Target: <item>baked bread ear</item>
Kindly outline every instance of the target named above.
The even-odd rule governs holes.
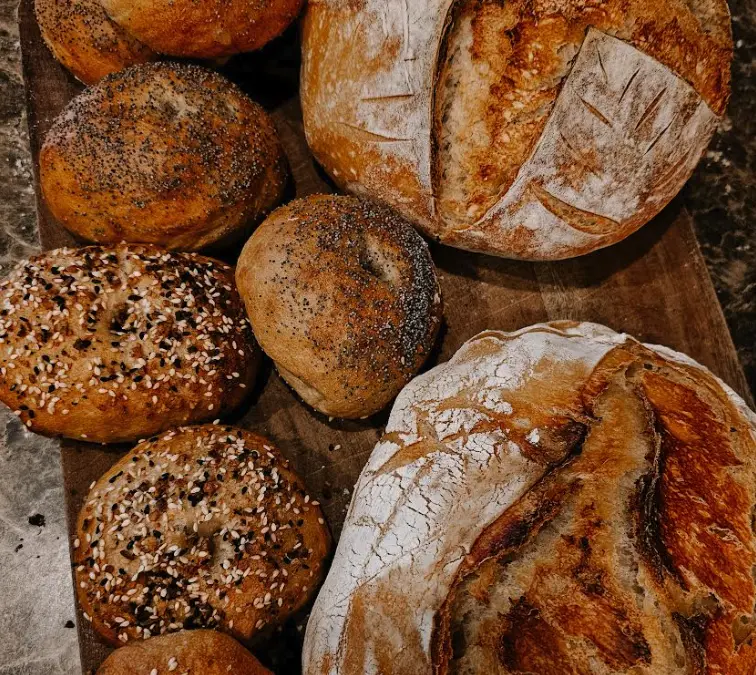
[[[431,352],[442,316],[440,289],[435,269],[427,244],[399,214],[389,208],[352,197],[313,195],[279,208],[263,222],[243,248],[236,270],[237,283],[258,342],[286,381],[310,406],[331,417],[362,418],[383,409],[419,370]]]
[[[273,675],[254,656],[241,645],[230,637],[220,632],[205,630],[193,630],[155,637],[145,641],[131,644],[112,653],[97,671],[97,675],[147,675],[151,673],[166,674],[173,672],[183,675],[187,674],[208,675]]]
[[[331,540],[318,502],[310,499],[302,482],[279,451],[269,440],[242,429],[217,425],[180,428],[139,444],[93,485],[79,515],[73,551],[77,595],[82,610],[100,636],[115,646],[185,629],[216,628],[246,642],[267,627],[277,626],[308,602],[319,586]]]
[[[752,519],[756,498],[756,417],[730,389],[701,366],[669,349],[646,345],[597,325],[564,322],[531,327],[514,333],[486,332],[467,342],[449,362],[413,380],[398,397],[385,432],[358,481],[329,576],[310,616],[304,648],[304,672],[309,675],[536,673],[679,674],[753,672],[756,662],[754,627],[756,540]]]
[[[56,59],[77,78],[86,84],[93,84],[108,74],[119,71],[129,66],[153,60],[156,55],[145,45],[141,43],[115,23],[107,16],[99,0],[35,0],[34,9],[42,37]]]
[[[150,245],[125,245],[51,250],[21,262],[0,285],[0,400],[12,409],[27,427],[37,433],[106,443],[134,441],[182,424],[219,419],[240,406],[250,392],[261,359],[228,265],[196,254],[171,253]]]
[[[287,163],[273,123],[265,111],[228,80],[213,72],[187,64],[159,63],[136,66],[112,75],[75,97],[54,122],[40,152],[40,184],[47,206],[63,226],[85,240],[99,243],[140,242],[181,250],[199,250],[214,245],[218,247],[239,241],[282,199],[287,177]]]
[[[680,189],[703,154],[729,98],[732,45],[729,12],[725,0],[601,0],[500,1],[404,0],[315,0],[309,3],[304,20],[301,92],[305,130],[312,152],[340,187],[391,204],[428,234],[450,245],[512,258],[555,259],[577,256],[621,240],[657,214]]]
[[[192,0],[101,0],[105,10],[121,26],[160,53],[176,56],[208,59],[230,56],[237,53],[257,50],[282,33],[297,16],[304,0],[203,0],[199,2]]]

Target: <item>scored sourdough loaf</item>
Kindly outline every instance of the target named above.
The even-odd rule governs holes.
[[[156,57],[152,51],[112,21],[105,12],[99,0],[35,0],[34,9],[42,37],[55,58],[80,80],[87,84],[93,84],[103,77],[132,65],[149,61]]]
[[[314,155],[341,187],[394,205],[427,234],[453,246],[514,258],[557,259],[580,255],[621,240],[657,214],[680,189],[693,170],[723,114],[729,96],[732,49],[729,12],[725,0],[429,0],[367,0],[360,2],[313,0],[307,6],[303,35],[302,103],[306,135]]]
[[[384,436],[374,450],[356,486],[331,570],[312,612],[303,649],[305,675],[523,674],[560,675],[754,673],[755,667],[756,538],[752,519],[756,499],[756,417],[726,385],[693,361],[666,348],[646,345],[596,324],[559,322],[510,333],[485,332],[466,343],[449,362],[413,380],[398,397]]]
[[[136,242],[151,243],[178,250],[198,250],[213,245],[219,247],[238,241],[282,199],[287,177],[287,163],[273,123],[267,113],[227,79],[206,69],[185,64],[155,63],[135,66],[109,76],[74,98],[53,123],[40,152],[40,186],[49,209],[62,225],[85,240],[100,243]]]
[[[252,654],[232,638],[220,632],[208,630],[192,630],[155,637],[145,641],[131,644],[115,651],[109,656],[98,670],[96,675],[166,675],[172,672],[181,675],[272,675]]]
[[[248,397],[261,359],[229,266],[195,254],[171,253],[150,245],[125,245],[51,250],[21,262],[0,285],[0,400],[12,409],[29,429],[38,433],[99,442],[133,441],[181,424],[214,420],[234,410]]]
[[[277,626],[308,602],[319,586],[331,540],[318,502],[310,499],[303,484],[276,447],[264,438],[242,429],[216,425],[180,428],[139,444],[93,485],[79,515],[72,553],[79,604],[98,634],[115,646],[185,629],[217,628],[245,642],[266,628]]]

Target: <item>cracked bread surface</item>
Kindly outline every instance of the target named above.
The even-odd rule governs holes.
[[[557,322],[508,334],[490,331],[468,341],[449,362],[414,380],[398,398],[385,433],[359,479],[330,574],[313,610],[305,641],[305,673],[374,673],[515,674],[750,673],[756,665],[754,626],[756,539],[752,524],[756,478],[756,417],[728,387],[695,362],[666,348],[647,345],[598,325]]]
[[[538,260],[573,257],[618,242],[650,220],[673,198],[693,171],[723,115],[729,96],[732,47],[729,10],[724,0],[671,0],[660,4],[642,0],[539,0],[532,2],[489,0],[436,0],[345,3],[337,0],[316,0],[308,5],[303,32],[302,103],[307,140],[317,159],[343,189],[392,204],[427,234],[453,246],[507,257]]]

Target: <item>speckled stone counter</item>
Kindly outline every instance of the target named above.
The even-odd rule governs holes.
[[[0,675],[42,675],[79,672],[79,666],[65,524],[60,460],[57,443],[27,433],[14,416],[0,409],[0,637]],[[756,391],[756,179],[756,79],[754,71],[756,52],[756,0],[735,0],[731,3],[736,44],[733,97],[729,113],[709,152],[683,193],[693,215],[701,246],[751,386]],[[16,0],[0,0],[0,239],[0,274],[5,274],[14,261],[38,248],[27,134],[16,17]]]

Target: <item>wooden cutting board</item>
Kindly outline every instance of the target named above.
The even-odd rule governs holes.
[[[619,245],[578,259],[556,263],[514,262],[433,245],[431,250],[440,274],[445,306],[445,325],[429,366],[449,358],[466,340],[485,329],[513,330],[538,322],[565,318],[595,321],[632,334],[645,341],[663,344],[687,353],[710,368],[750,402],[748,388],[692,229],[691,219],[679,202],[673,203],[659,218]],[[251,406],[237,422],[274,440],[308,483],[309,489],[322,503],[334,534],[338,538],[354,484],[386,421],[388,412],[360,422],[329,421],[302,405],[267,364]],[[298,65],[295,29],[259,54],[238,58],[223,71],[273,112],[293,170],[298,195],[332,190],[306,150],[296,93]],[[39,148],[52,120],[81,87],[52,57],[42,42],[33,14],[32,0],[21,0],[20,25],[35,178]],[[70,528],[90,485],[126,450],[63,441],[62,458]],[[281,675],[299,671],[299,648],[304,620],[303,616],[262,645],[252,648]],[[79,614],[78,625],[83,672],[94,672],[110,650],[98,642],[87,623]],[[53,220],[41,199],[36,181],[40,234],[44,249],[74,244],[74,239]]]

